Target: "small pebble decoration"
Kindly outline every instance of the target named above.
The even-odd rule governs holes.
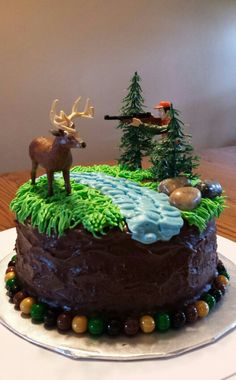
[[[191,187],[183,187],[175,190],[171,193],[170,198],[170,204],[174,206],[183,211],[189,211],[194,209],[200,204],[201,200],[201,192],[197,188]]]
[[[208,180],[207,180],[200,182],[197,186],[197,187],[201,192],[203,198],[208,198],[212,199],[218,196],[221,196],[222,194],[222,188],[219,182]]]
[[[188,178],[183,176],[178,176],[180,177],[168,178],[166,179],[161,181],[158,187],[158,191],[161,193],[164,193],[168,195],[169,196],[172,192],[178,188],[187,186],[191,186],[191,183]]]

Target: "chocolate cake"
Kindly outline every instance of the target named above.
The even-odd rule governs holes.
[[[16,255],[9,264],[5,278],[8,295],[23,314],[30,314],[33,321],[44,322],[46,328],[55,324],[60,331],[72,330],[77,333],[89,332],[94,335],[101,335],[104,331],[113,336],[122,332],[134,336],[140,328],[144,333],[167,330],[171,326],[177,328],[206,316],[225,292],[229,276],[217,255],[216,230],[215,220],[225,208],[220,184],[212,181],[201,181],[191,170],[196,167],[196,157],[191,156],[192,148],[182,130],[182,123],[178,118],[179,114],[169,101],[167,106],[168,125],[150,126],[142,123],[137,117],[143,113],[134,115],[138,132],[127,134],[129,154],[121,156],[122,166],[97,165],[89,167],[76,167],[71,170],[71,148],[87,146],[79,137],[72,119],[79,116],[93,118],[93,109],[87,100],[84,112],[78,112],[77,108],[80,98],[73,105],[71,114],[67,115],[62,111],[57,116],[55,108],[57,101],[53,102],[50,119],[55,129],[51,131],[55,137],[53,142],[46,138],[36,138],[30,145],[30,156],[32,160],[31,180],[20,187],[10,207],[16,214]],[[145,170],[140,169],[141,157],[135,149],[141,145],[133,140],[139,139],[139,133],[147,134],[145,127],[153,135],[164,133],[152,152],[152,168]],[[47,176],[36,178],[36,171],[39,164],[46,169]],[[123,120],[133,119],[129,115],[114,117]],[[157,108],[165,108],[168,103],[162,101]],[[127,163],[133,167],[127,169]]]
[[[200,297],[203,292],[208,290],[216,275],[218,259],[216,249],[216,235],[215,222],[211,221],[202,233],[185,223],[179,234],[166,242],[160,241],[146,246],[132,239],[128,230],[122,232],[117,229],[111,231],[101,239],[97,239],[82,227],[67,231],[60,239],[55,235],[49,237],[32,227],[30,223],[22,224],[17,222],[17,233],[16,250],[17,254],[16,271],[23,290],[40,301],[54,307],[59,307],[65,310],[70,310],[74,313],[81,313],[88,316],[101,315],[108,317],[121,317],[134,316],[161,311],[170,312],[178,309]]]
[[[29,181],[20,188],[12,205],[17,215],[16,227],[17,231],[15,270],[20,291],[13,296],[13,301],[25,314],[30,311],[24,303],[31,302],[30,312],[33,319],[42,318],[42,313],[38,315],[37,307],[56,312],[56,323],[59,330],[67,330],[72,327],[75,332],[83,332],[90,327],[74,328],[72,321],[84,318],[89,321],[111,321],[124,327],[118,327],[130,336],[140,328],[145,332],[152,332],[155,325],[163,330],[163,321],[159,322],[158,318],[164,318],[175,327],[181,327],[186,321],[193,322],[196,318],[206,316],[216,299],[220,299],[227,283],[227,273],[218,260],[217,250],[215,218],[223,209],[224,198],[219,193],[219,184],[199,183],[203,197],[197,207],[192,210],[186,192],[195,197],[200,191],[197,187],[189,186],[189,181],[181,177],[161,182],[158,187],[159,191],[150,189],[156,184],[148,181],[149,171],[126,172],[118,167],[103,166],[85,167],[75,167],[71,172],[72,195],[65,197],[61,175],[57,174],[53,197],[47,196],[46,177],[40,177],[33,188]],[[190,211],[182,211],[171,204],[171,196],[166,194],[171,188],[171,195],[178,191],[177,202],[182,191]],[[92,334],[99,335],[105,328],[100,326],[99,333],[89,330]],[[206,191],[208,198],[203,198]],[[75,214],[77,222],[73,220]],[[46,326],[48,321],[46,313]]]

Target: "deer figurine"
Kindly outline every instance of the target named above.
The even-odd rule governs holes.
[[[39,165],[45,168],[48,181],[48,194],[49,196],[53,195],[53,184],[54,172],[58,171],[62,171],[65,184],[66,193],[70,195],[71,189],[69,171],[72,164],[72,159],[71,148],[85,148],[86,144],[80,137],[74,125],[74,119],[80,117],[89,118],[93,118],[94,114],[94,108],[89,105],[89,99],[87,99],[85,106],[84,111],[78,112],[77,108],[81,98],[80,96],[74,103],[72,107],[72,111],[70,115],[66,115],[64,111],[60,111],[59,115],[56,114],[56,106],[59,100],[57,99],[53,101],[50,113],[50,119],[54,129],[51,130],[52,135],[55,136],[54,141],[49,138],[41,137],[35,138],[31,143],[29,147],[29,154],[32,161],[31,182],[33,186],[35,184],[36,172]]]

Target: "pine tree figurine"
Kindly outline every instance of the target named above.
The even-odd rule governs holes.
[[[123,133],[121,140],[120,149],[122,153],[119,159],[119,164],[125,167],[130,170],[134,170],[142,168],[142,158],[150,153],[153,146],[151,133],[141,128],[136,128],[126,123],[121,121],[117,128],[122,129]],[[127,116],[136,114],[143,113],[144,104],[144,100],[142,96],[142,91],[141,87],[139,83],[141,79],[136,71],[133,77],[132,77],[130,86],[128,88],[128,92],[127,96],[123,100],[123,105],[121,109],[121,114]]]
[[[152,171],[156,179],[160,181],[167,178],[177,177],[182,174],[190,177],[194,177],[192,170],[198,166],[198,157],[192,155],[193,151],[193,147],[189,142],[189,135],[184,135],[183,128],[184,124],[178,117],[180,113],[171,106],[169,112],[170,120],[168,127],[168,131],[166,135],[156,143],[151,155],[151,161],[153,165]]]

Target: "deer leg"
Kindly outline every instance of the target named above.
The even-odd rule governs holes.
[[[67,194],[70,194],[71,192],[70,175],[69,170],[67,169],[68,170],[63,170],[63,175],[65,183],[65,187]]]
[[[36,173],[38,165],[38,163],[36,161],[32,160],[32,164],[31,177],[31,184],[34,185],[35,185]]]
[[[54,172],[52,171],[47,171],[48,187],[48,195],[51,196],[53,195],[53,186]]]

